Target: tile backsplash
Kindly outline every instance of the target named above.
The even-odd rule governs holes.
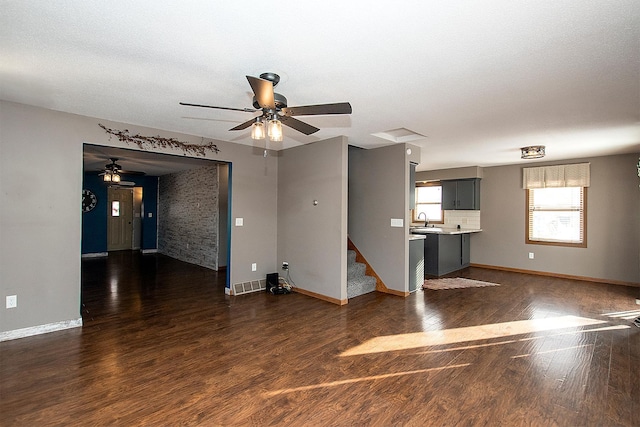
[[[444,227],[451,227],[456,228],[459,224],[461,229],[481,229],[480,216],[481,211],[477,210],[444,210]]]

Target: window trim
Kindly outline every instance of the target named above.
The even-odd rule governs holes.
[[[429,181],[425,182],[416,182],[416,194],[418,187],[429,187],[438,186],[442,187],[441,181]],[[417,207],[418,203],[417,194],[416,195],[416,208],[412,210],[412,222],[421,222],[425,220],[421,219],[416,218],[417,211],[418,211]],[[442,198],[440,202],[441,210],[441,221],[429,221],[430,224],[444,224],[444,211],[442,202]]]
[[[587,246],[587,199],[588,187],[582,187],[582,204],[581,208],[582,216],[582,242],[576,243],[557,241],[546,241],[530,239],[529,233],[530,233],[529,225],[530,221],[530,191],[534,190],[536,189],[526,189],[525,206],[525,244],[530,244],[552,246],[586,248]]]

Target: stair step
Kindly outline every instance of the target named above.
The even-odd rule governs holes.
[[[352,250],[347,250],[347,298],[351,298],[375,291],[376,287],[376,278],[366,275],[366,264],[357,262],[356,259],[356,252]]]
[[[365,276],[366,269],[366,265],[362,263],[351,263],[353,264],[348,264],[347,269],[347,279],[356,278],[360,277]]]
[[[355,280],[348,281],[347,286],[347,298],[351,298],[375,291],[376,287],[376,278],[369,276],[365,276]]]

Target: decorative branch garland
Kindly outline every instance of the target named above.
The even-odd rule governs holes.
[[[127,129],[121,131],[109,128],[99,123],[99,126],[109,134],[117,137],[119,141],[124,142],[128,144],[132,143],[137,145],[140,149],[144,150],[145,146],[155,148],[175,148],[182,149],[185,154],[190,153],[201,156],[205,156],[206,149],[216,153],[220,151],[217,146],[217,145],[212,142],[205,144],[190,144],[179,141],[173,138],[165,138],[158,136],[144,136],[139,134],[131,135]]]

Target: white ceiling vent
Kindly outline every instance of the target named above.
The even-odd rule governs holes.
[[[388,140],[397,143],[404,143],[418,140],[427,138],[427,136],[418,133],[405,128],[400,128],[391,130],[375,133],[372,134],[373,136]]]

